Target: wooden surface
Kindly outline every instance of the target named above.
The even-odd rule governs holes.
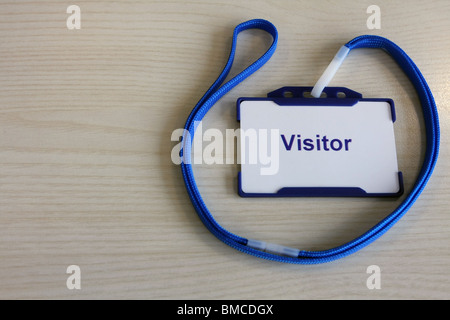
[[[367,30],[367,1],[104,1],[0,1],[0,299],[450,299],[450,217],[449,213],[450,47],[450,2],[446,1],[375,1],[381,7],[381,30]],[[261,260],[234,250],[213,237],[199,220],[186,193],[179,167],[171,162],[172,131],[183,126],[188,113],[224,67],[235,25],[251,18],[265,18],[275,24],[280,34],[279,46],[272,60],[251,78],[224,97],[205,118],[204,127],[236,128],[234,102],[242,95],[260,96],[283,85],[313,85],[340,46],[359,34],[377,34],[390,38],[405,50],[421,69],[435,96],[440,116],[442,135],[440,158],[434,174],[420,198],[403,219],[374,243],[355,254],[329,264],[310,266],[287,265]],[[219,223],[235,234],[304,249],[326,249],[354,239],[392,211],[404,199],[241,199],[236,194],[237,165],[204,165],[195,167],[196,180],[208,206]],[[396,102],[397,118],[395,129],[399,166],[404,175],[407,194],[419,171],[426,143],[420,105],[413,87],[391,58],[376,49],[352,52],[330,85],[346,86],[367,96],[392,98]],[[270,42],[268,36],[254,30],[241,35],[234,74],[260,55]],[[73,3],[81,7],[81,30],[66,29],[66,8]],[[78,265],[81,270],[81,290],[69,290],[66,286],[68,265]],[[381,290],[369,290],[366,285],[368,265],[381,267]]]

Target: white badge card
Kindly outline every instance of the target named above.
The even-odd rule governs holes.
[[[285,87],[270,93],[267,98],[239,98],[237,105],[237,113],[240,124],[240,157],[241,171],[239,175],[239,194],[244,197],[342,196],[400,196],[403,192],[402,174],[398,169],[394,131],[395,113],[394,104],[391,99],[365,99],[358,93],[345,88],[328,87],[324,90],[326,97],[318,98],[304,98],[313,89],[309,87]]]

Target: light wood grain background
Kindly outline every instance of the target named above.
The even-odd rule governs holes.
[[[450,1],[233,1],[0,1],[0,299],[446,299],[450,298],[449,132],[450,70]],[[204,127],[237,128],[234,104],[238,96],[261,96],[284,85],[313,85],[340,46],[359,34],[377,34],[390,38],[405,50],[421,69],[435,96],[440,115],[442,135],[440,159],[426,190],[405,217],[380,239],[352,256],[328,264],[311,266],[286,265],[258,259],[234,250],[213,237],[200,222],[186,194],[179,167],[171,163],[172,131],[183,126],[187,115],[221,70],[227,57],[234,26],[251,18],[266,18],[277,26],[280,35],[278,51],[267,65],[221,100],[204,120]],[[237,165],[195,167],[199,187],[209,208],[222,226],[239,235],[304,249],[326,249],[343,243],[361,234],[393,210],[403,199],[241,199],[236,194]],[[371,97],[387,97],[395,100],[398,118],[395,129],[400,171],[404,173],[406,192],[410,190],[419,171],[425,148],[421,108],[412,85],[389,56],[377,50],[353,51],[331,84],[345,86]],[[260,55],[271,41],[266,35],[251,30],[240,37],[234,74]],[[81,30],[66,29],[66,8],[73,3],[81,7]],[[368,30],[366,8],[375,3],[382,9],[381,30]],[[80,265],[82,290],[66,289],[66,267]],[[375,264],[381,268],[381,290],[368,290],[366,267]]]

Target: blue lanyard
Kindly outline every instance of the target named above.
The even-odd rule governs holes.
[[[426,130],[426,140],[427,144],[424,162],[419,175],[411,192],[395,210],[372,228],[360,236],[343,245],[322,251],[306,251],[244,238],[229,232],[218,224],[206,206],[196,185],[191,163],[191,157],[192,139],[187,139],[185,134],[182,141],[181,160],[181,170],[188,194],[199,217],[206,227],[220,240],[226,244],[240,251],[257,257],[286,263],[305,264],[315,264],[329,262],[349,255],[361,249],[377,239],[393,226],[409,209],[417,199],[423,190],[432,174],[438,157],[440,136],[438,114],[433,96],[422,74],[415,64],[402,49],[389,40],[379,36],[365,35],[356,38],[345,44],[348,52],[354,49],[363,48],[381,48],[391,55],[409,78],[418,93],[422,107]],[[234,29],[231,51],[227,63],[218,78],[199,101],[190,114],[185,125],[185,129],[193,139],[197,123],[202,120],[205,115],[219,99],[265,64],[271,58],[277,46],[278,34],[274,25],[266,20],[255,19],[240,24]],[[269,49],[257,60],[247,68],[229,81],[222,85],[232,66],[235,54],[237,38],[239,33],[249,29],[261,29],[272,35],[273,41]]]

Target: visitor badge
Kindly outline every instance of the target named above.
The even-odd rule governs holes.
[[[240,124],[240,160],[241,170],[238,177],[238,193],[243,197],[347,196],[400,196],[403,192],[402,174],[398,168],[394,130],[394,124],[396,120],[394,102],[390,99],[364,99],[361,94],[346,88],[326,87],[321,98],[310,98],[311,87],[284,87],[268,94],[267,98],[240,98],[237,102],[237,117]]]

